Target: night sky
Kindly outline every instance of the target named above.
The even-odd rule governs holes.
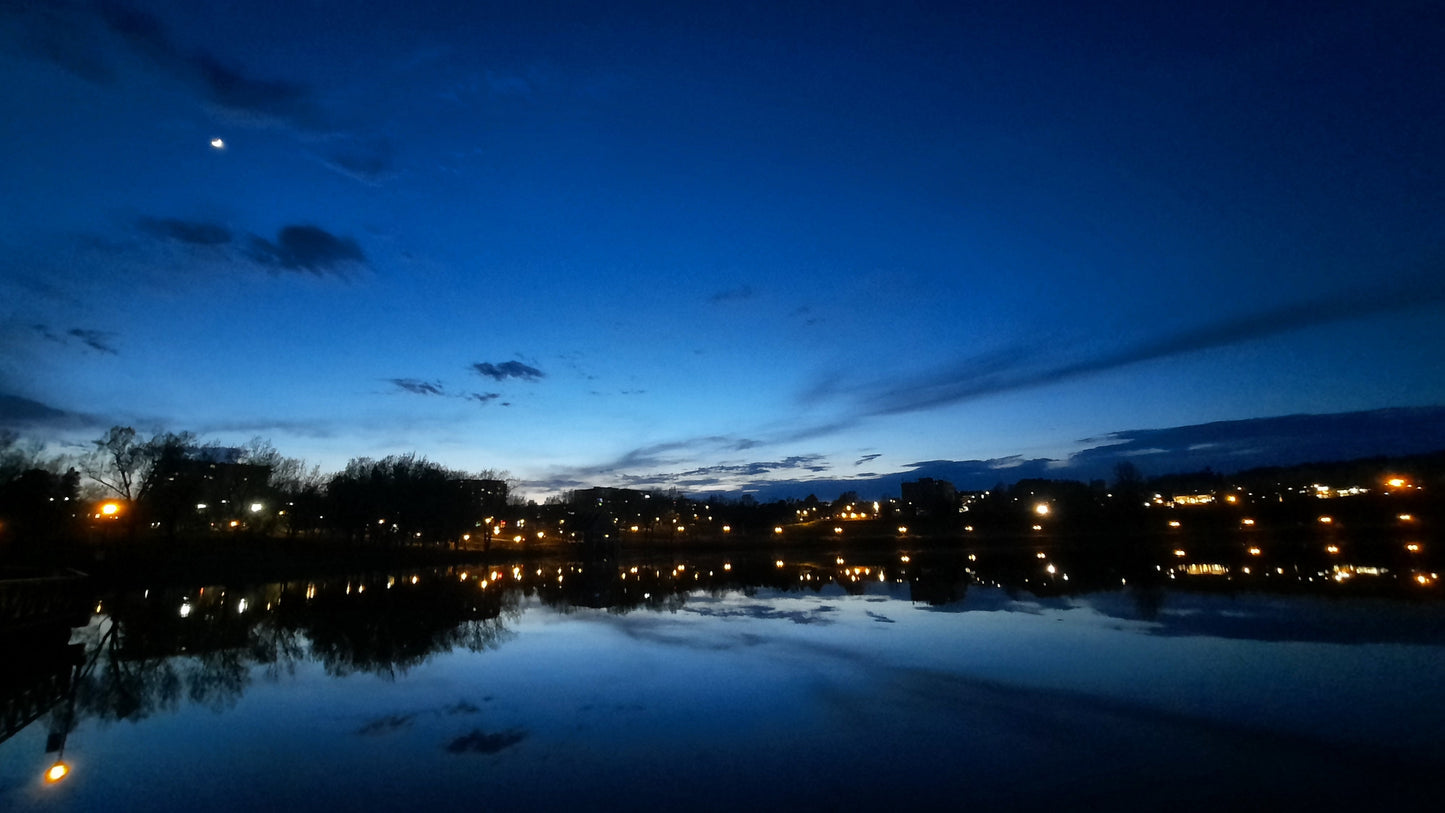
[[[192,432],[224,444],[266,436],[284,453],[336,470],[349,458],[415,451],[452,468],[507,470],[530,497],[588,484],[738,490],[768,482],[919,471],[920,461],[1051,461],[1060,472],[1117,444],[1149,474],[1179,462],[1230,463],[1166,455],[1224,443],[1189,427],[1220,422],[1261,451],[1263,418],[1445,405],[1441,352],[1445,289],[1445,13],[1436,2],[577,3],[345,2],[114,2],[0,0],[0,423],[31,437],[84,444],[112,424]],[[1442,425],[1440,410],[1368,413],[1375,426]]]

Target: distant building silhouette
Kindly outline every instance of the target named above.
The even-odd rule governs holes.
[[[902,499],[906,510],[910,510],[917,516],[937,515],[950,513],[955,509],[959,494],[951,482],[921,477],[918,481],[904,481],[901,486]]]
[[[484,513],[496,513],[507,505],[509,494],[509,487],[505,481],[494,479],[463,479],[456,481],[457,487],[462,491],[470,505],[477,510]]]

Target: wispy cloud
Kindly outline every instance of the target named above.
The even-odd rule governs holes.
[[[105,26],[156,68],[192,85],[210,105],[236,120],[253,124],[281,124],[302,129],[315,129],[319,116],[311,91],[305,86],[292,82],[255,78],[225,64],[209,52],[184,49],[174,41],[159,17],[120,3],[104,0],[95,6]]]
[[[517,379],[527,381],[536,381],[544,378],[546,374],[535,367],[516,361],[510,361],[501,363],[480,362],[472,364],[469,368],[482,376],[499,382],[509,379]]]
[[[377,185],[395,176],[395,148],[389,140],[348,138],[329,149],[323,159],[323,163],[329,168],[341,174],[366,184]]]
[[[691,439],[658,443],[632,449],[605,463],[556,471],[544,478],[524,483],[527,487],[548,491],[564,490],[585,485],[607,484],[633,488],[678,488],[721,491],[729,490],[750,479],[785,471],[820,473],[831,467],[821,454],[794,455],[774,460],[739,462],[728,461],[706,466],[687,465],[702,457],[727,455],[755,447],[759,441],[731,436],[706,436]]]
[[[7,392],[0,391],[0,427],[12,429],[40,428],[53,429],[71,429],[99,425],[100,421],[94,416],[64,410],[41,401]]]
[[[66,331],[63,335],[55,333],[48,325],[38,323],[30,325],[30,329],[36,334],[49,341],[64,345],[70,344],[71,340],[75,340],[96,351],[111,355],[118,355],[118,351],[114,345],[115,332],[81,328],[72,328]]]
[[[160,218],[142,217],[136,222],[141,231],[154,237],[179,243],[198,246],[216,246],[228,244],[232,239],[231,231],[223,225],[202,221],[192,221],[173,218]]]
[[[77,328],[72,328],[66,334],[77,339],[87,346],[97,351],[111,355],[118,355],[118,350],[111,344],[115,334],[105,331]]]
[[[178,247],[182,250],[191,251],[195,257],[254,263],[272,271],[308,272],[314,275],[345,277],[350,269],[364,265],[368,260],[355,239],[336,235],[318,226],[310,224],[293,224],[282,227],[273,241],[253,234],[247,235],[244,243],[237,241],[231,229],[222,224],[204,220],[169,217],[140,217],[135,222],[136,229],[155,244]],[[113,250],[123,253],[134,249],[121,244]]]
[[[753,288],[747,285],[743,285],[738,287],[713,293],[709,298],[709,302],[716,304],[731,302],[748,300],[753,298],[755,294]]]
[[[440,381],[432,382],[411,378],[392,378],[387,380],[399,389],[412,394],[431,396],[442,396],[447,395]]]
[[[852,405],[855,417],[899,414],[942,407],[983,397],[1095,375],[1145,362],[1186,355],[1213,348],[1248,342],[1311,327],[1423,305],[1445,302],[1445,279],[1435,276],[1401,278],[1366,289],[1351,290],[1220,320],[1179,331],[1156,335],[1087,355],[1063,358],[1057,345],[1024,345],[964,359],[908,380],[887,379],[852,385],[835,376],[803,394],[802,399],[807,405],[841,400]]]

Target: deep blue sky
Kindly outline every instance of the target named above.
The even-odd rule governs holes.
[[[35,2],[0,1],[0,149],[4,156],[0,258],[0,422],[33,436],[85,441],[112,423],[190,431],[226,443],[266,435],[284,452],[336,469],[349,457],[415,450],[453,467],[506,469],[535,497],[580,483],[727,489],[762,480],[899,472],[922,460],[1065,459],[1128,432],[1283,415],[1445,404],[1439,333],[1445,321],[1445,14],[1435,2],[754,3]]]

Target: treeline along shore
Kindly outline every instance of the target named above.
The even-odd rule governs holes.
[[[261,438],[239,448],[203,443],[190,433],[159,433],[146,440],[129,427],[112,427],[85,455],[47,459],[24,449],[14,435],[0,436],[0,565],[9,576],[64,566],[112,579],[278,578],[346,569],[566,557],[597,560],[632,553],[893,550],[944,548],[1028,553],[1049,550],[1122,562],[1167,559],[1246,564],[1284,553],[1321,559],[1323,565],[1364,556],[1398,572],[1430,575],[1439,569],[1440,494],[1445,493],[1445,453],[1345,461],[1224,474],[1209,470],[1146,476],[1132,464],[1121,464],[1110,481],[1024,480],[970,492],[930,478],[904,483],[901,493],[758,501],[748,495],[699,497],[671,491],[595,487],[566,492],[539,503],[519,495],[504,473],[454,471],[415,454],[351,459],[342,471],[328,474],[281,454]]]

